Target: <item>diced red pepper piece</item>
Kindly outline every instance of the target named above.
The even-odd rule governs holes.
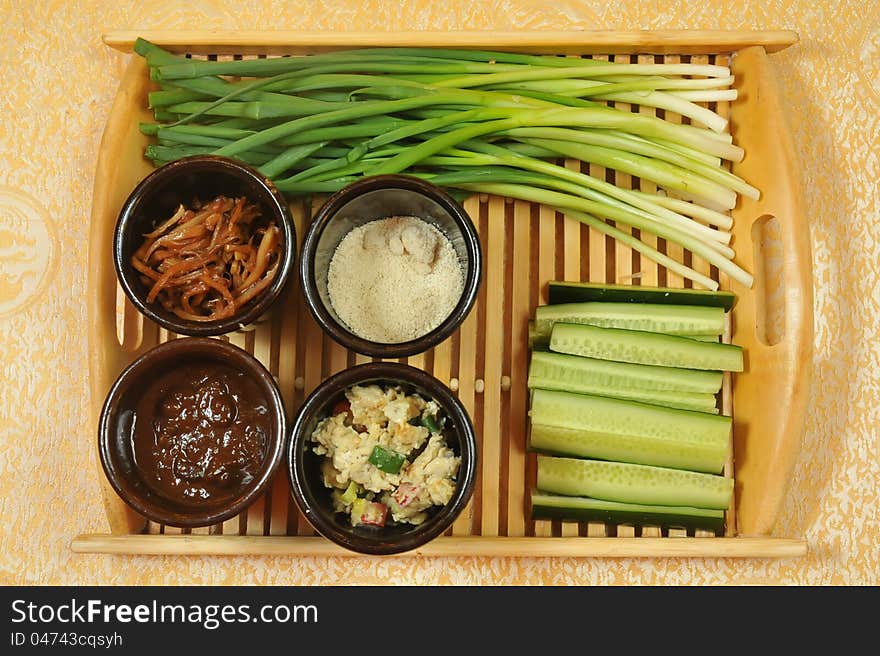
[[[419,491],[419,487],[408,482],[402,482],[392,496],[397,503],[402,507],[408,506],[417,496]]]
[[[385,504],[374,502],[366,502],[361,515],[359,523],[369,525],[384,527],[386,520],[388,508]]]

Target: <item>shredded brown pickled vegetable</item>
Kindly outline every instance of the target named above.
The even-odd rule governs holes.
[[[222,195],[207,203],[188,210],[182,204],[173,215],[152,231],[144,235],[145,241],[132,256],[131,263],[141,275],[141,280],[149,289],[146,303],[158,303],[165,309],[184,319],[202,322],[229,318],[270,285],[277,274],[280,261],[281,233],[273,220],[265,226],[257,226],[260,208],[243,197],[234,199]]]

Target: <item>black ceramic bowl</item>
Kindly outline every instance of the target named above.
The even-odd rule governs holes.
[[[220,340],[204,338],[180,338],[162,344],[146,352],[134,361],[122,372],[108,392],[99,420],[98,443],[101,463],[107,479],[120,497],[139,514],[155,522],[180,527],[208,526],[222,522],[242,512],[266,491],[283,460],[287,431],[286,417],[281,396],[275,380],[260,362],[244,350]],[[267,432],[261,458],[255,458],[248,467],[250,481],[243,477],[212,498],[195,500],[177,498],[163,493],[163,488],[138,459],[135,425],[150,425],[160,414],[169,396],[165,395],[147,412],[142,411],[151,386],[161,376],[174,372],[175,380],[185,380],[192,368],[204,364],[216,363],[232,367],[250,381],[248,389],[256,390],[268,411],[266,415]]]
[[[307,398],[295,418],[288,447],[287,465],[292,494],[303,515],[319,533],[344,548],[365,554],[382,555],[398,553],[418,548],[446,531],[465,507],[473,492],[478,457],[474,427],[465,408],[446,386],[434,377],[418,369],[400,363],[368,363],[345,370],[327,379]],[[429,511],[429,518],[420,525],[390,522],[383,527],[360,526],[352,527],[346,514],[333,512],[331,490],[324,485],[320,469],[323,456],[314,454],[310,438],[320,420],[330,415],[333,406],[344,398],[344,391],[352,385],[371,384],[401,385],[407,393],[417,393],[426,399],[435,399],[447,419],[443,433],[447,444],[461,459],[454,493],[449,503]]]
[[[296,232],[288,203],[270,181],[254,169],[234,159],[210,155],[183,158],[159,167],[142,180],[127,198],[119,214],[114,232],[113,255],[117,276],[126,295],[140,312],[166,329],[179,334],[193,336],[215,336],[242,329],[262,318],[283,292],[295,263],[296,251]],[[274,281],[255,298],[241,308],[234,316],[207,322],[186,320],[167,310],[157,303],[147,303],[148,288],[141,281],[141,275],[131,266],[131,256],[143,241],[144,235],[172,216],[180,204],[190,208],[194,201],[207,202],[219,195],[234,197],[244,196],[261,208],[261,217],[256,220],[264,225],[273,219],[282,232],[281,262]]]
[[[317,213],[304,238],[299,266],[300,280],[306,303],[319,325],[336,341],[350,350],[375,357],[400,358],[424,352],[448,338],[462,323],[474,304],[481,280],[482,257],[479,239],[471,220],[460,204],[439,187],[413,177],[397,175],[381,175],[363,178],[349,185],[330,197]],[[452,243],[464,273],[463,292],[451,314],[433,330],[414,340],[396,343],[383,343],[367,340],[352,332],[334,311],[328,291],[328,268],[336,248],[348,232],[371,221],[393,216],[414,216],[432,224],[444,234]]]

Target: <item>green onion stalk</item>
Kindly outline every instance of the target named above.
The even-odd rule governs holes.
[[[710,108],[737,97],[729,67],[686,63],[666,64],[618,63],[582,58],[439,48],[366,48],[287,57],[208,60],[182,57],[139,38],[134,49],[147,62],[155,88],[147,98],[155,120],[143,123],[140,130],[151,138],[144,155],[158,165],[197,153],[234,157],[255,166],[289,197],[331,193],[362,177],[392,173],[414,175],[444,187],[459,198],[475,193],[495,194],[546,205],[627,245],[648,258],[703,287],[717,290],[718,282],[649,245],[637,235],[649,233],[681,246],[747,287],[753,277],[734,262],[729,212],[741,196],[758,199],[760,190],[731,172],[728,163],[740,161],[745,154],[726,132],[727,119]],[[589,172],[598,168],[620,172],[657,187],[657,193],[623,188]],[[671,121],[655,109],[688,119]]]

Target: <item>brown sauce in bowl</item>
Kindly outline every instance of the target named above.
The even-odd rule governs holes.
[[[199,360],[159,376],[145,386],[136,405],[132,441],[135,462],[145,483],[158,494],[174,502],[191,505],[217,502],[234,496],[258,474],[266,454],[272,423],[268,402],[258,384],[234,367],[213,361]]]

